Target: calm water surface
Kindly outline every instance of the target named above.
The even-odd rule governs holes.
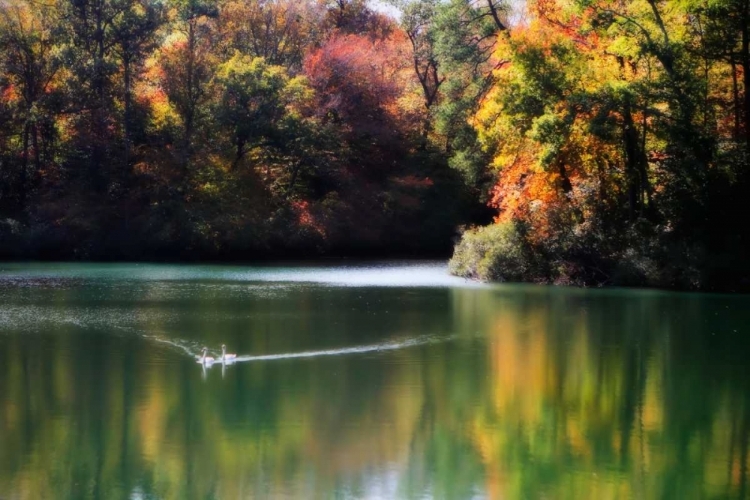
[[[263,267],[70,264],[0,264],[0,499],[38,499],[467,498],[747,498],[750,425],[750,296],[684,294],[634,290],[587,290],[517,285],[480,286],[448,276],[442,263]],[[222,342],[241,357],[237,364],[203,370],[194,357],[204,344],[217,356]]]

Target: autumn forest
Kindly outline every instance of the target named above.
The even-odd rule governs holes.
[[[626,285],[709,290],[750,290],[750,227],[742,215],[750,183],[750,0],[395,0],[374,5],[357,0],[0,0],[0,258],[99,260],[243,260],[337,256],[448,257],[452,273],[477,279],[587,285]]]

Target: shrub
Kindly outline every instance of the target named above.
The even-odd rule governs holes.
[[[455,249],[454,254],[449,263],[449,269],[451,273],[459,276],[487,281],[517,281],[528,280],[534,267],[529,256],[530,251],[523,237],[514,222],[505,222],[467,230],[462,237]]]

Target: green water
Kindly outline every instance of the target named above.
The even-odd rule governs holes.
[[[379,265],[259,267],[62,264],[0,264],[0,499],[36,499],[467,498],[747,498],[750,421],[750,296],[683,294],[634,290],[588,290],[517,285],[480,286],[447,276],[444,264],[390,264]],[[204,368],[193,358],[204,344],[216,355],[222,342],[241,357],[237,364]]]

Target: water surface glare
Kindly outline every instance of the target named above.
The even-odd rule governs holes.
[[[374,264],[254,266],[119,264],[0,264],[0,499],[411,498],[750,498],[750,296],[687,294],[640,290],[590,290],[520,285],[483,285],[448,276],[444,262],[387,262]],[[203,368],[195,362],[204,345],[218,359],[221,343],[238,356],[234,363]]]

